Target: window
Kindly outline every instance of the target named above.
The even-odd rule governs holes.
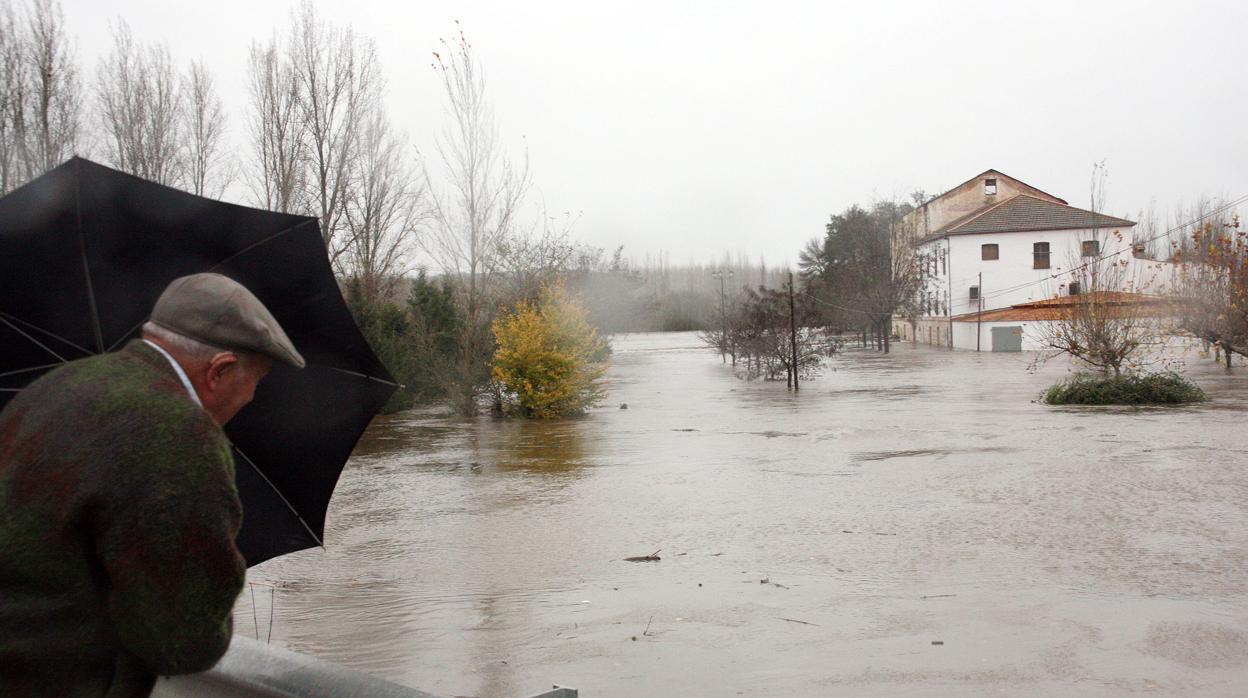
[[[1087,240],[1082,242],[1081,253],[1083,257],[1096,256],[1100,254],[1099,240]]]
[[[941,270],[941,274],[947,274],[947,266],[946,257],[943,249],[939,254],[940,264]]]
[[[979,293],[980,291],[979,286],[971,286],[969,290],[969,298],[971,301],[975,301],[979,300]]]
[[[999,244],[983,244],[981,247],[981,260],[999,260]]]
[[[991,196],[997,194],[997,182],[995,178],[986,178],[984,181],[984,192],[985,196]]]
[[[1050,248],[1048,242],[1038,242],[1033,244],[1033,269],[1046,269],[1050,268]]]
[[[1068,293],[1072,296],[1079,295],[1081,291],[1080,282],[1071,282],[1068,286]]]

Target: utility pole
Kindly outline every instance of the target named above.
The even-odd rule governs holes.
[[[799,389],[798,380],[798,366],[797,359],[798,355],[797,344],[797,337],[795,319],[794,284],[792,271],[789,271],[789,294],[790,316],[791,348],[792,386],[795,391]]]
[[[979,352],[981,348],[983,302],[984,290],[982,284],[982,271],[978,275],[977,298],[978,303],[977,314],[977,346],[976,351]]]

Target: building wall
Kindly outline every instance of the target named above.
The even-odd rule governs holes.
[[[1050,350],[1047,338],[1052,336],[1055,328],[1054,321],[1040,321],[1002,321],[981,323],[980,332],[981,352],[988,352],[992,351],[992,328],[1022,327],[1022,352]],[[1157,318],[1148,322],[1152,324],[1150,332],[1155,333],[1161,343],[1153,349],[1173,354],[1191,349],[1199,344],[1196,340],[1175,332],[1175,318]],[[976,337],[977,323],[970,321],[954,321],[954,349],[975,351],[976,347]]]
[[[976,335],[979,330],[980,352],[992,352],[992,328],[1022,327],[1022,351],[1037,351],[1045,349],[1046,345],[1043,339],[1045,335],[1041,326],[1049,323],[1041,321],[985,322],[978,328],[976,322],[955,321],[953,333],[955,349],[976,351]]]
[[[949,347],[949,340],[950,324],[948,318],[920,318],[913,324],[905,318],[893,318],[893,335],[902,341],[941,347]]]
[[[1068,278],[1062,277],[1061,272],[1075,268],[1087,261],[1080,253],[1082,240],[1099,239],[1101,255],[1121,252],[1116,259],[1125,260],[1132,267],[1128,272],[1138,278],[1150,276],[1141,264],[1130,254],[1130,229],[1123,231],[1121,240],[1109,230],[1075,230],[955,235],[948,239],[949,254],[948,275],[930,280],[929,285],[941,292],[951,285],[950,310],[954,316],[979,310],[978,302],[970,299],[970,287],[979,285],[985,311],[1066,294]],[[1033,269],[1033,243],[1048,242],[1050,252],[1050,266],[1046,269]],[[986,244],[998,244],[998,260],[982,260],[982,247]],[[931,248],[946,244],[946,240],[938,240],[922,247]],[[1140,283],[1134,288],[1145,292],[1144,284]]]

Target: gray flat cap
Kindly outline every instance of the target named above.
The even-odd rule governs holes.
[[[268,309],[244,286],[223,275],[211,273],[203,273],[178,278],[171,282],[156,302],[150,318],[153,323],[173,332],[207,344],[227,349],[255,352],[301,369],[307,364]]]

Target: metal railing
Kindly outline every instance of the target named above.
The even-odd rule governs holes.
[[[227,653],[213,669],[199,674],[160,678],[152,695],[158,698],[214,698],[225,696],[248,698],[306,697],[311,698],[438,698],[432,694],[390,682],[305,655],[278,648],[240,636],[235,636]],[[552,689],[530,698],[579,698],[577,689],[556,686]]]

